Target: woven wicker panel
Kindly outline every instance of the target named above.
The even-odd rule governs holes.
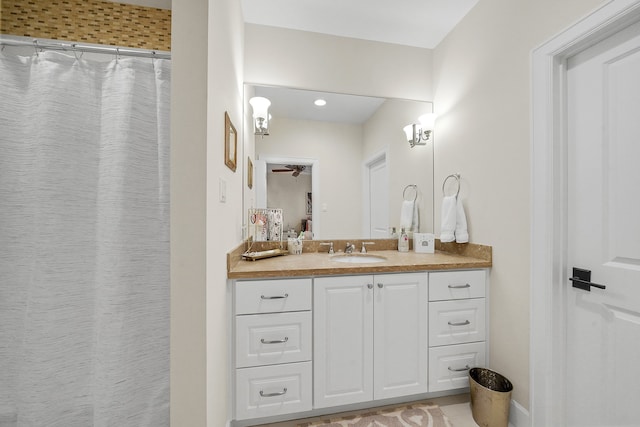
[[[81,42],[167,51],[171,50],[171,11],[167,10],[96,0],[0,0],[0,33],[13,35]]]

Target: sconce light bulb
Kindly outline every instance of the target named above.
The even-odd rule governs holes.
[[[271,103],[267,98],[261,97],[254,97],[249,100],[249,102],[253,109],[253,117],[255,118],[259,117],[266,118],[268,117],[268,109]]]
[[[263,135],[261,136],[269,135],[268,130],[268,123],[270,118],[270,114],[268,112],[268,107],[272,104],[267,98],[261,97],[254,97],[249,100],[249,102],[253,109],[254,127],[254,133],[257,135]]]
[[[405,131],[407,141],[412,142],[414,139],[414,125],[412,124],[407,124],[403,129],[404,133]]]
[[[438,116],[434,113],[428,113],[420,116],[418,119],[421,124],[422,130],[425,131],[431,131],[434,129],[436,117]]]

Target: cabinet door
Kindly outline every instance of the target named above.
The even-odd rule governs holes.
[[[381,399],[427,392],[428,383],[427,379],[428,363],[427,272],[417,273],[378,275],[374,277],[374,386],[374,399]]]
[[[331,277],[314,279],[314,407],[318,408],[342,405],[373,400],[373,288],[373,276],[359,276]]]

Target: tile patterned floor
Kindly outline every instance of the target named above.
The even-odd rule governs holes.
[[[477,427],[477,425],[474,421],[472,416],[469,401],[464,403],[460,403],[448,405],[441,405],[440,407],[454,427]]]

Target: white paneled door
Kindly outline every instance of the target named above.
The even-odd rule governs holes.
[[[389,176],[386,153],[366,165],[366,169],[365,186],[368,181],[368,188],[363,189],[369,194],[365,199],[365,223],[369,222],[369,230],[365,230],[365,238],[389,238]]]
[[[566,386],[565,393],[567,426],[625,426],[638,425],[640,418],[640,365],[636,362],[640,351],[640,24],[634,24],[570,58],[567,64],[567,154],[568,216],[567,220],[568,250],[566,278]]]

